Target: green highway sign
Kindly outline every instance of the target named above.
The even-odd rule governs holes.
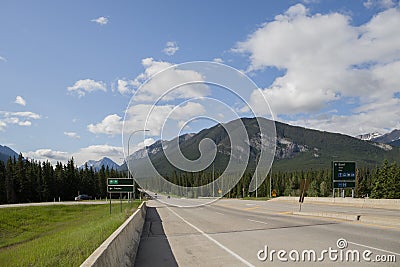
[[[134,188],[133,186],[110,186],[109,184],[108,189],[108,193],[126,193],[133,192]]]
[[[333,174],[333,187],[336,188],[354,188],[355,186],[356,174],[356,164],[355,162],[345,161],[334,161],[336,162],[332,162]]]
[[[108,183],[106,184],[111,185],[132,185],[134,184],[134,180],[131,178],[108,178]]]
[[[355,188],[355,182],[351,181],[350,182],[348,181],[344,181],[340,182],[334,182],[334,188]]]
[[[133,192],[134,190],[134,179],[132,178],[108,178],[107,181],[107,192],[110,193],[118,192],[121,193],[126,193]]]
[[[340,181],[347,180],[355,180],[356,176],[356,163],[354,162],[333,162],[333,180],[342,180]]]

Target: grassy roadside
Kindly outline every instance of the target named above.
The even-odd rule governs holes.
[[[120,204],[116,202],[113,206],[113,213],[109,215],[109,205],[88,205],[25,207],[11,208],[0,209],[0,266],[78,266],[115,230],[132,214],[131,205],[127,203],[123,203],[123,213],[120,212]],[[133,202],[132,208],[136,209],[140,202]]]

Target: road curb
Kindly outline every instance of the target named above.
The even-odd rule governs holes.
[[[108,238],[79,266],[84,267],[93,267],[116,266],[132,266],[134,265],[137,252],[139,245],[146,214],[147,207],[144,201],[133,214]]]
[[[314,204],[327,204],[358,207],[361,208],[374,208],[381,209],[400,210],[400,199],[377,199],[355,198],[343,198],[335,197],[337,198],[327,197],[305,197],[304,202]],[[268,201],[281,201],[294,203],[298,203],[299,197],[291,197],[284,196],[280,197],[274,198]]]
[[[391,226],[398,227],[400,228],[400,219],[398,218],[392,218],[387,216],[385,217],[379,217],[367,215],[362,215],[359,221],[370,224],[375,224],[387,226]]]
[[[353,214],[326,212],[293,212],[293,215],[308,216],[324,217],[328,218],[343,219],[343,220],[356,221],[360,220],[361,216],[362,215]]]
[[[350,221],[358,221],[363,223],[372,224],[383,226],[400,227],[400,218],[394,218],[390,216],[385,216],[381,217],[368,215],[358,214],[337,213],[323,212],[294,212],[291,214],[295,215],[304,216],[311,216],[328,218],[339,219]]]

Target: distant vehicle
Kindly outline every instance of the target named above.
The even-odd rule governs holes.
[[[158,197],[156,192],[155,194],[155,198],[157,198]]]
[[[92,197],[85,194],[80,194],[82,195],[77,195],[79,196],[75,197],[75,201],[84,200],[91,200],[92,198]]]

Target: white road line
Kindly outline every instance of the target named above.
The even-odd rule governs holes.
[[[361,244],[353,242],[347,241],[347,243],[359,246],[368,248],[384,252],[394,254],[400,256],[400,253],[398,253],[382,249],[374,247]]]
[[[248,220],[250,221],[263,224],[268,224],[268,223],[260,221],[249,219]]]
[[[224,215],[224,213],[218,212],[216,211],[215,213],[222,215]]]
[[[252,267],[256,267],[250,263],[228,248],[223,245],[213,238],[207,234],[199,228],[189,222],[182,217],[174,211],[169,207],[167,205],[167,209],[171,211],[173,213],[179,218],[187,224],[193,228],[211,241],[213,242],[220,247],[239,260],[247,266]]]

